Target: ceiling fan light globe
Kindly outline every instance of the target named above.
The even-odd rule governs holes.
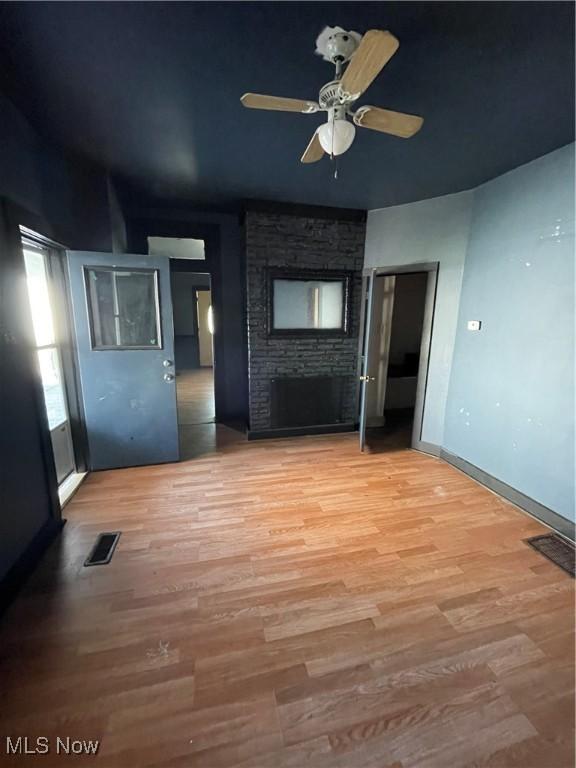
[[[321,126],[318,130],[318,137],[323,150],[330,155],[338,155],[342,154],[348,150],[353,142],[355,135],[355,128],[354,124],[344,119],[337,119],[333,121],[331,120]]]

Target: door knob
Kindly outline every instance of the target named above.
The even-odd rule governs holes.
[[[170,367],[173,365],[173,361],[172,361],[169,359],[165,359],[163,362],[163,366],[166,367]]]
[[[171,373],[165,373],[163,377],[164,381],[169,382],[173,380],[174,380],[174,375]]]

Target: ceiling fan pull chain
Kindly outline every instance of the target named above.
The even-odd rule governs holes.
[[[332,125],[331,144],[331,160],[334,160],[334,148],[335,126],[335,112],[336,112],[335,108],[331,108],[330,117]]]
[[[338,172],[339,174],[338,158],[336,156],[332,155],[330,159],[334,164],[334,168],[333,179],[337,181],[339,177]]]

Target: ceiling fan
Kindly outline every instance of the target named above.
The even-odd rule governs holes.
[[[354,111],[353,105],[369,86],[398,49],[399,41],[388,31],[370,30],[362,36],[355,32],[348,32],[339,27],[326,27],[318,38],[316,52],[335,66],[335,78],[321,87],[317,101],[294,99],[251,93],[244,94],[240,101],[246,108],[295,112],[311,114],[321,111],[328,113],[327,121],[316,130],[301,158],[302,163],[311,163],[320,160],[325,152],[332,157],[345,153],[350,147],[355,137],[355,125],[408,139],[419,131],[423,123],[422,117],[371,106],[362,106]]]

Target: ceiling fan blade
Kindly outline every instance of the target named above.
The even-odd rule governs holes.
[[[316,131],[312,137],[308,145],[301,158],[301,163],[310,163],[319,161],[323,156],[324,152],[319,140],[318,131]]]
[[[305,113],[313,113],[318,111],[319,107],[317,103],[313,101],[288,98],[271,96],[262,94],[246,93],[240,99],[244,107],[255,109],[283,111]]]
[[[424,121],[422,117],[369,106],[363,106],[355,114],[353,119],[356,125],[400,137],[405,138],[410,138],[420,130]]]
[[[340,83],[340,91],[345,100],[353,100],[362,94],[368,87],[394,54],[399,46],[399,42],[389,31],[370,30],[364,34],[357,50],[353,55]]]

